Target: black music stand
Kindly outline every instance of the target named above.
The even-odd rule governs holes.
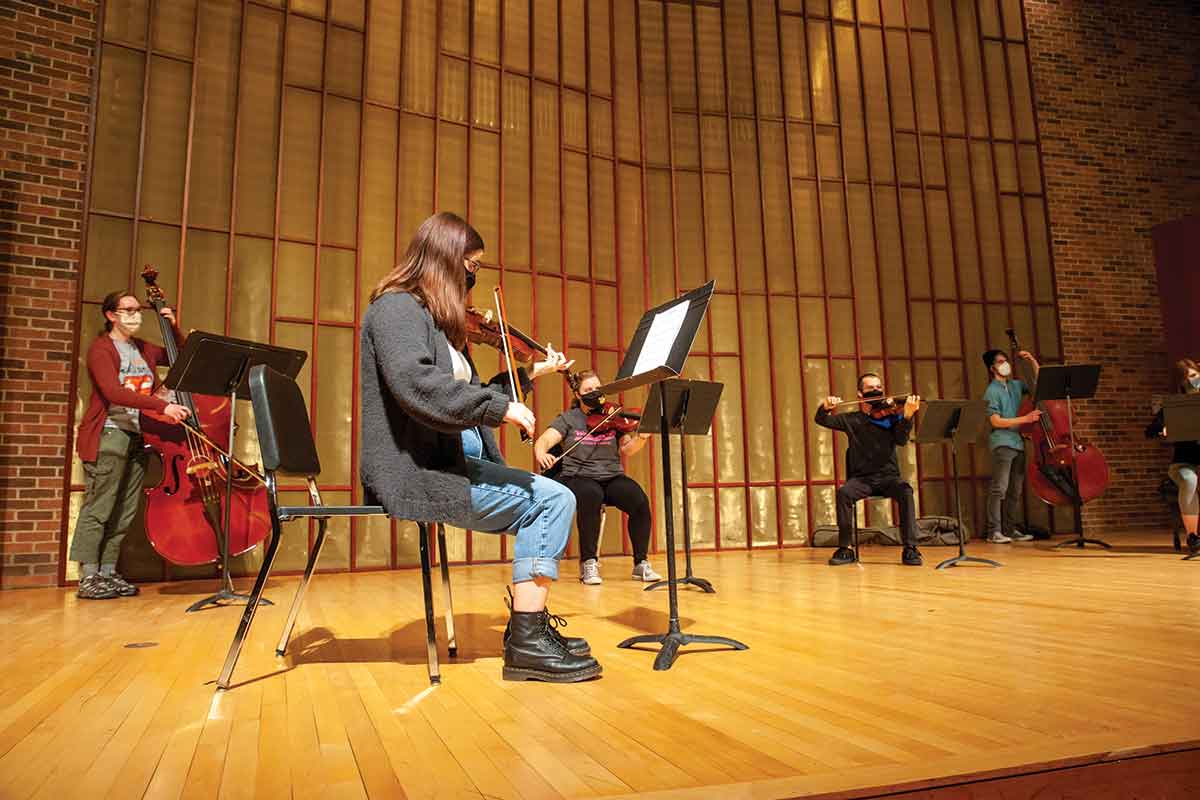
[[[967,555],[965,547],[966,533],[962,515],[957,458],[959,449],[971,444],[980,436],[987,414],[987,403],[981,400],[928,400],[920,415],[919,424],[914,441],[919,444],[950,444],[952,455],[952,464],[955,510],[958,527],[958,555],[939,563],[935,569],[945,569],[965,563],[977,563],[998,567],[1003,565],[996,561]]]
[[[609,395],[676,377],[680,374],[715,288],[715,280],[647,311],[640,321],[614,382],[597,389],[603,394]],[[658,643],[662,646],[654,662],[654,670],[671,669],[681,646],[693,643],[723,644],[738,650],[748,649],[745,644],[726,637],[682,634],[679,621],[672,494],[671,462],[669,433],[673,428],[667,403],[669,391],[659,391],[659,424],[662,431],[661,443],[668,580],[669,624],[667,633],[631,637],[618,644],[618,648],[630,648],[637,644]],[[643,424],[655,410],[647,407],[643,415]]]
[[[1171,442],[1183,442],[1200,441],[1200,395],[1193,394],[1166,397],[1163,401],[1164,425],[1167,433],[1163,440]],[[1200,557],[1200,550],[1188,554],[1182,560],[1193,560]]]
[[[305,351],[233,338],[195,330],[190,334],[164,381],[164,385],[179,392],[229,397],[230,419],[228,446],[230,457],[233,452],[237,396],[249,390],[246,383],[250,368],[262,363],[294,379],[308,357]],[[221,587],[216,593],[194,603],[186,611],[193,612],[209,606],[220,606],[222,601],[247,602],[250,596],[235,592],[229,572],[229,529],[231,524],[233,463],[226,457],[226,484],[224,518],[221,529],[214,532],[221,555]],[[263,599],[259,603],[271,604],[269,600]]]
[[[678,584],[697,586],[707,593],[716,593],[710,581],[693,575],[690,537],[690,501],[687,489],[687,435],[706,436],[711,428],[711,421],[723,390],[723,383],[680,379],[671,379],[652,385],[645,408],[654,409],[662,405],[661,393],[666,392],[667,417],[672,423],[667,432],[678,434],[680,438],[683,497],[683,511],[685,576],[677,581]],[[663,433],[661,418],[651,414],[644,417],[638,430],[649,433]],[[646,587],[645,592],[670,585],[668,580],[659,580]]]
[[[1037,376],[1037,386],[1034,400],[1035,406],[1046,401],[1067,400],[1071,460],[1069,492],[1063,492],[1074,498],[1076,537],[1056,544],[1054,548],[1074,545],[1081,549],[1087,544],[1095,544],[1110,550],[1112,545],[1098,539],[1086,538],[1083,534],[1081,500],[1079,496],[1074,431],[1073,407],[1072,400],[1094,398],[1101,370],[1100,364],[1078,364],[1074,365],[1058,365],[1041,367]],[[1058,482],[1053,475],[1046,474],[1057,486]]]

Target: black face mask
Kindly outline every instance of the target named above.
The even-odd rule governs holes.
[[[884,394],[880,388],[862,393],[863,399],[868,401],[868,403],[871,407],[876,408],[882,407],[886,402],[883,400]]]
[[[468,291],[472,290],[476,283],[476,277],[475,273],[469,270],[465,270],[466,274],[466,290]]]
[[[587,408],[595,410],[602,406],[602,398],[603,396],[594,391],[581,395],[580,400]]]

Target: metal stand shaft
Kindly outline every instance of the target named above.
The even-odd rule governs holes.
[[[229,558],[234,464],[231,457],[225,459],[226,475],[224,520],[220,530],[213,530],[221,553],[221,587],[217,592],[200,600],[188,607],[187,612],[191,613],[210,606],[219,607],[223,602],[236,603],[247,603],[251,596],[235,591],[229,569]],[[231,383],[229,398],[229,423],[228,452],[232,457],[236,424],[236,411],[237,389],[245,372],[247,361],[243,360],[242,366]],[[260,597],[258,601],[259,605],[274,605],[270,600]]]
[[[642,635],[629,638],[618,644],[619,648],[630,648],[638,644],[657,643],[662,645],[654,663],[654,670],[659,671],[671,669],[680,647],[694,643],[720,644],[739,650],[747,650],[748,646],[736,640],[725,637],[685,634],[680,629],[678,605],[678,585],[676,565],[670,466],[669,423],[667,413],[666,386],[661,385],[660,402],[664,493],[665,497],[665,525],[667,553],[669,612],[669,627],[665,634]]]
[[[706,593],[715,593],[715,589],[708,580],[694,576],[693,571],[690,537],[690,501],[687,484],[688,477],[686,435],[681,434],[680,438],[681,448],[681,461],[683,500],[683,541],[685,557],[685,576],[678,581],[681,585],[695,585]],[[687,408],[687,397],[686,394],[681,407],[679,423],[681,430],[686,420]],[[667,580],[659,580],[646,587],[644,591],[650,591],[667,586]]]
[[[1110,550],[1112,546],[1101,540],[1084,537],[1081,509],[1082,503],[1079,494],[1079,481],[1076,460],[1076,448],[1074,435],[1073,408],[1069,392],[1067,396],[1069,437],[1070,445],[1072,478],[1075,488],[1074,518],[1077,533],[1076,537],[1056,544],[1055,548],[1074,545],[1081,549],[1087,544],[1094,544]]]
[[[958,543],[959,551],[957,556],[943,561],[936,566],[938,570],[945,569],[965,563],[979,563],[996,567],[1002,566],[998,561],[966,555],[965,545],[966,531],[963,523],[959,485],[959,473],[957,463],[957,448],[952,439],[952,465],[954,484],[954,492],[956,512],[956,518],[958,526]]]

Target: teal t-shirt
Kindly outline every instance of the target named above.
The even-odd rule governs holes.
[[[1004,419],[1017,417],[1023,395],[1027,393],[1026,387],[1020,380],[1010,379],[1006,383],[994,379],[986,389],[984,397],[988,405],[988,415],[997,414]],[[1018,450],[1024,450],[1024,444],[1018,430],[1014,428],[993,428],[989,436],[989,447],[992,451],[1002,446]]]

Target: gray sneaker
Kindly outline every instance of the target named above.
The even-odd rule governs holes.
[[[1022,542],[1033,541],[1034,537],[1030,534],[1015,528],[1010,535],[1011,541]]]
[[[599,565],[597,559],[589,559],[581,562],[580,573],[580,581],[586,585],[598,585],[603,583],[599,572]]]
[[[648,560],[643,560],[634,565],[632,572],[632,579],[649,583],[662,580],[662,576],[655,572],[652,568]]]
[[[105,579],[120,596],[127,597],[139,594],[139,588],[135,585],[131,583],[118,573],[115,572],[109,575],[105,575],[101,572],[101,577]]]
[[[1003,544],[1010,543],[1014,540],[1000,532],[996,531],[987,536],[986,542],[997,544]]]
[[[100,574],[92,574],[80,579],[77,590],[77,597],[81,599],[97,600],[117,598],[118,593],[115,587]]]

